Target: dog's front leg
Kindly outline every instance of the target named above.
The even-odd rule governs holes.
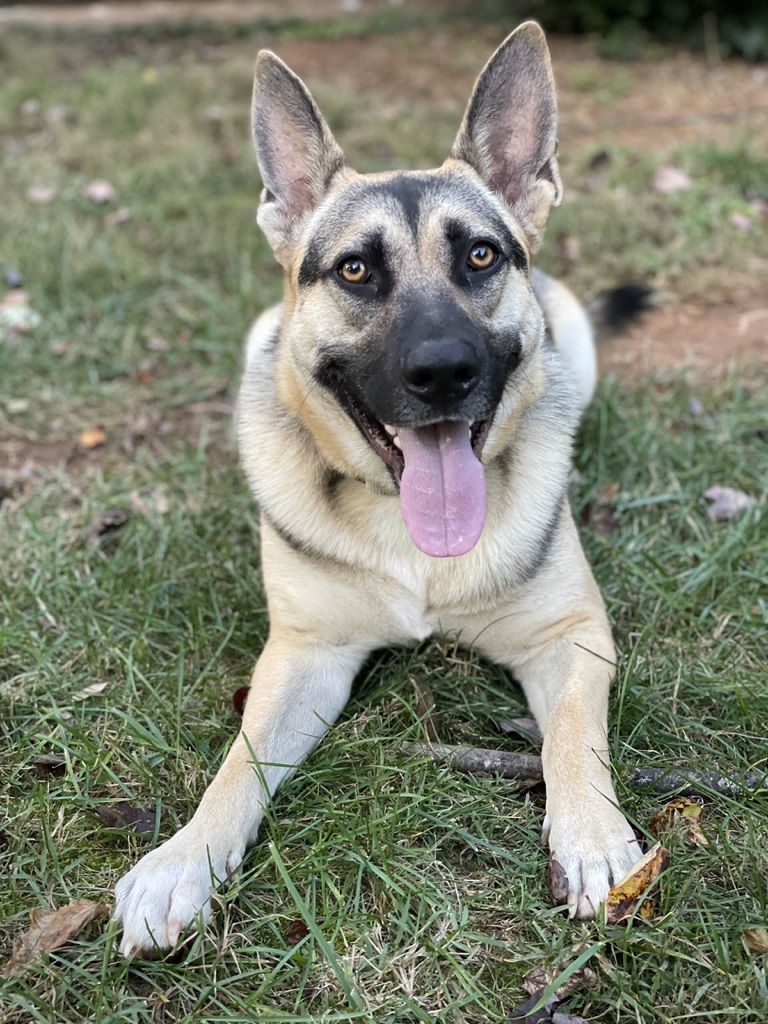
[[[607,734],[607,710],[609,686],[613,675],[613,647],[608,629],[595,622],[563,622],[563,631],[530,656],[517,661],[512,667],[523,688],[532,711],[544,735],[542,754],[546,794],[546,810],[543,833],[551,852],[551,880],[554,899],[568,905],[571,915],[592,919],[612,888],[642,855],[634,834],[619,808],[610,773]]]
[[[123,936],[120,948],[125,955],[146,954],[172,947],[197,914],[210,915],[210,896],[216,885],[234,872],[242,860],[246,846],[255,840],[266,803],[279,784],[310,752],[347,704],[352,681],[368,651],[359,647],[331,645],[292,631],[271,636],[255,668],[243,719],[242,730],[190,822],[168,841],[144,857],[117,885],[114,919],[122,925]]]

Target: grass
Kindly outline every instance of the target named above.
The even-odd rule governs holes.
[[[159,840],[185,822],[239,724],[230,697],[247,679],[267,629],[257,556],[257,515],[236,465],[227,412],[249,317],[279,293],[277,273],[252,221],[258,188],[246,138],[250,44],[233,42],[223,64],[142,42],[127,56],[75,61],[69,43],[26,41],[23,53],[6,42],[0,89],[0,148],[4,189],[1,263],[20,267],[42,325],[17,344],[0,343],[0,450],[16,468],[29,458],[35,465],[0,510],[0,680],[5,817],[0,826],[2,950],[7,954],[30,909],[84,897],[109,903],[114,882],[147,846],[137,836],[104,827],[96,809],[123,800],[159,811]],[[571,1011],[612,1024],[702,1021],[752,1024],[768,1017],[765,963],[742,945],[742,930],[768,922],[767,795],[705,801],[706,849],[669,836],[672,858],[652,925],[571,924],[549,907],[539,835],[543,797],[504,781],[463,776],[400,755],[399,744],[425,733],[417,708],[417,684],[426,683],[435,695],[442,741],[515,746],[494,728],[496,718],[525,712],[521,695],[500,672],[457,650],[450,636],[416,649],[380,653],[366,669],[341,724],[278,796],[239,880],[222,893],[211,927],[183,953],[160,962],[126,964],[115,955],[112,933],[98,927],[8,982],[0,994],[2,1024],[99,1022],[374,1021],[378,1024],[500,1021],[523,998],[522,981],[534,966],[562,967],[569,957],[593,947],[598,985],[572,999]],[[581,433],[572,501],[578,519],[608,484],[619,484],[615,533],[582,527],[585,546],[607,600],[623,659],[611,715],[612,748],[624,806],[642,831],[664,801],[628,788],[633,768],[648,764],[742,771],[765,762],[766,555],[763,500],[736,523],[712,524],[701,493],[716,482],[762,495],[767,475],[763,370],[737,371],[705,390],[664,378],[630,391],[606,381]],[[700,265],[718,259],[746,273],[760,239],[713,230],[727,211],[741,209],[766,166],[759,148],[736,146],[729,150],[685,148],[673,155],[696,179],[696,192],[658,201],[646,187],[660,156],[615,149],[600,199],[577,190],[553,227],[581,238],[581,263],[560,267],[584,293],[635,275],[694,294]],[[369,97],[341,98],[331,72],[317,91],[360,166],[431,163],[446,151],[459,115],[393,107],[382,125],[371,125]],[[108,177],[132,218],[114,229],[82,194],[88,180]],[[118,506],[131,514],[121,530],[93,540],[90,524]],[[103,423],[109,443],[90,453],[76,449],[80,430]],[[51,204],[36,207],[23,197],[32,182],[59,189]],[[566,160],[569,180],[582,179],[591,154],[579,151]],[[41,773],[34,760],[45,753],[64,760],[63,774]],[[52,104],[66,104],[76,119],[50,123]],[[94,681],[108,684],[99,695],[76,699]],[[554,245],[544,258],[559,267]]]

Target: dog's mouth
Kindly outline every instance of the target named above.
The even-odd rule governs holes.
[[[421,551],[433,557],[449,557],[465,554],[476,545],[485,523],[486,513],[486,488],[481,456],[491,423],[491,418],[479,420],[443,420],[416,427],[383,424],[344,387],[338,393],[345,409],[371,447],[387,466],[400,492],[401,511],[412,540]]]

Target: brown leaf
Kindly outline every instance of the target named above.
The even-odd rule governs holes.
[[[751,928],[745,930],[742,934],[742,939],[747,949],[751,952],[762,954],[768,953],[768,931],[763,928]]]
[[[78,900],[56,910],[35,909],[30,912],[30,928],[15,941],[13,954],[2,971],[3,977],[9,977],[27,964],[38,958],[41,953],[54,951],[78,935],[93,921],[108,914],[108,907],[85,900]]]
[[[128,830],[139,836],[152,837],[156,832],[157,816],[154,810],[134,807],[126,801],[96,807],[95,812],[101,820],[108,828]]]
[[[288,922],[285,928],[284,935],[286,942],[292,946],[296,945],[310,934],[309,929],[303,920],[297,919]]]
[[[658,842],[634,865],[629,874],[610,890],[606,903],[607,913],[607,923],[616,925],[625,922],[636,913],[643,919],[650,920],[656,911],[653,901],[646,899],[641,903],[642,898],[667,867],[670,857],[669,852]]]
[[[704,498],[711,502],[707,510],[708,517],[713,521],[730,521],[740,518],[750,506],[754,504],[755,499],[739,489],[715,485],[704,492]]]
[[[612,505],[588,502],[584,509],[582,515],[582,522],[593,530],[598,534],[605,535],[614,532],[618,527],[618,523]]]
[[[604,485],[601,491],[599,499],[600,504],[608,504],[613,505],[618,497],[620,492],[620,484],[616,482],[611,482]]]
[[[36,756],[29,762],[29,766],[40,776],[60,776],[64,774],[66,770],[66,762],[64,758],[59,756],[41,754]]]
[[[95,541],[122,528],[129,520],[131,513],[129,509],[122,507],[115,507],[106,510],[92,520],[87,529],[87,534],[90,539]]]
[[[241,718],[244,713],[245,705],[248,695],[250,687],[248,686],[244,686],[235,691],[232,697],[232,704],[235,711]]]
[[[682,825],[682,835],[685,840],[697,846],[706,846],[710,843],[702,831],[700,822],[702,811],[701,805],[686,798],[679,798],[668,803],[664,810],[649,822],[649,826],[657,835]]]
[[[81,448],[85,450],[91,450],[104,445],[107,441],[107,434],[102,426],[96,426],[87,429],[81,432],[78,438],[78,443]]]

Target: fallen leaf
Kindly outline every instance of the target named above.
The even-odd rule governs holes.
[[[87,429],[80,433],[78,440],[79,446],[85,450],[92,450],[107,443],[107,435],[103,427],[99,426],[95,426]]]
[[[108,685],[108,681],[101,681],[90,684],[73,696],[72,701],[79,702],[101,693],[105,690]]]
[[[125,525],[131,517],[131,511],[123,507],[115,507],[106,510],[92,520],[87,529],[87,535],[91,540],[96,541],[105,536],[114,533]]]
[[[607,916],[607,923],[615,925],[625,922],[636,913],[641,919],[650,920],[655,912],[655,906],[652,900],[646,899],[641,903],[643,897],[667,867],[670,857],[669,852],[658,842],[636,863],[626,877],[611,889],[606,900]]]
[[[751,952],[760,954],[764,954],[768,953],[768,931],[763,928],[751,928],[745,930],[742,934],[742,939],[747,949]]]
[[[559,1009],[561,1003],[577,992],[585,988],[591,988],[597,983],[598,977],[595,971],[586,966],[572,974],[552,994],[540,1009],[534,1009],[555,980],[578,957],[557,966],[536,969],[527,976],[522,985],[530,998],[510,1011],[508,1019],[523,1024],[582,1024],[583,1018],[569,1014]]]
[[[53,201],[57,195],[57,189],[53,187],[36,185],[32,185],[26,191],[25,196],[28,201],[36,205],[46,205]]]
[[[87,185],[84,190],[85,197],[94,203],[101,205],[115,201],[118,197],[118,193],[112,184],[105,180],[94,180]]]
[[[533,719],[527,718],[516,718],[514,719],[500,719],[496,721],[496,725],[499,730],[504,733],[517,735],[527,740],[537,747],[541,746],[543,742],[543,736],[537,724]]]
[[[29,763],[36,773],[41,776],[60,776],[64,774],[66,770],[66,761],[61,756],[40,754],[34,757]]]
[[[120,226],[130,221],[132,214],[130,208],[126,207],[122,207],[104,216],[104,224],[105,228],[110,229]]]
[[[61,908],[53,910],[34,909],[30,913],[30,928],[15,941],[12,956],[3,969],[2,976],[8,978],[26,965],[39,957],[41,953],[54,951],[81,933],[91,922],[108,914],[108,907],[85,900],[77,900]]]
[[[11,289],[0,301],[0,340],[17,340],[20,336],[28,334],[41,323],[41,317],[29,306],[29,294],[22,289]]]
[[[602,504],[614,504],[620,493],[620,484],[616,482],[612,482],[604,485],[600,493],[599,502]]]
[[[748,508],[754,504],[755,499],[739,489],[719,486],[713,486],[704,492],[704,498],[711,503],[707,509],[707,514],[711,521],[730,521],[740,518]]]
[[[687,173],[681,169],[670,165],[658,167],[653,177],[652,186],[655,191],[662,194],[673,194],[691,189],[694,184]]]
[[[582,523],[590,528],[597,534],[606,535],[618,529],[618,522],[613,507],[607,504],[588,502],[585,506],[582,513]]]
[[[235,691],[232,697],[232,704],[235,711],[241,718],[243,715],[246,702],[250,687],[248,686],[244,686]]]
[[[138,836],[151,837],[156,833],[157,815],[154,810],[135,807],[126,801],[96,807],[95,812],[101,820],[108,828],[128,830]]]
[[[738,230],[746,233],[750,232],[754,226],[753,222],[745,215],[734,211],[729,217],[729,223]]]
[[[682,835],[685,840],[697,846],[706,846],[710,843],[702,831],[700,822],[702,810],[701,805],[685,798],[679,798],[668,803],[664,810],[650,820],[649,826],[657,835],[668,831],[682,824]]]
[[[303,920],[298,919],[290,921],[286,926],[284,933],[285,939],[288,944],[292,946],[296,945],[310,934],[309,929]]]

